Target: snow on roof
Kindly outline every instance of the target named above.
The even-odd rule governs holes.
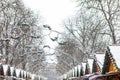
[[[1,54],[0,54],[1,57],[3,55]]]
[[[78,65],[77,67],[78,69],[79,75],[81,70],[81,65]]]
[[[78,67],[76,67],[78,66],[74,67],[74,72],[73,72],[76,77],[78,71]]]
[[[7,75],[8,65],[4,64],[6,65],[3,65],[4,76],[5,75]]]
[[[69,75],[73,75],[73,69],[71,69],[68,73]]]
[[[28,72],[24,71],[24,77],[26,77],[26,73]]]
[[[83,74],[85,74],[86,65],[87,64],[82,62],[82,67],[83,67],[82,71],[83,69]]]
[[[73,67],[72,72],[72,76],[73,76],[75,71]]]
[[[78,69],[77,65],[75,68],[74,66],[75,71],[77,71],[77,67]]]
[[[90,73],[92,73],[93,63],[94,60],[92,59],[88,59],[88,63],[90,68]]]
[[[34,80],[35,76],[35,74],[31,74],[31,76],[32,80]]]
[[[11,72],[11,76],[13,76],[14,67],[10,67]]]
[[[120,68],[120,46],[109,46],[110,51],[113,56],[113,57],[115,60],[117,67]]]
[[[78,65],[77,67],[80,73],[81,67],[81,65]]]
[[[27,77],[28,75],[31,76],[31,72],[27,72]]]
[[[66,79],[67,78],[67,74],[63,74],[65,75],[62,77]]]
[[[21,75],[23,78],[24,71],[25,70],[21,70]]]
[[[100,68],[101,70],[102,68],[104,63],[105,55],[106,54],[96,54],[96,56],[97,62]]]
[[[19,77],[21,69],[16,69],[16,76]]]
[[[40,76],[38,75],[39,80],[40,80]]]
[[[28,72],[27,70],[26,76],[30,76],[31,78],[31,72]]]

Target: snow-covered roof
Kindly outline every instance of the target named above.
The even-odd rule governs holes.
[[[75,74],[74,71],[75,73],[74,67],[72,70],[72,76],[76,75]]]
[[[31,73],[27,71],[27,77],[29,75],[30,77]]]
[[[26,77],[26,73],[28,72],[24,71],[24,77]]]
[[[10,67],[11,72],[11,76],[13,76],[14,67]]]
[[[19,77],[21,69],[16,69],[16,76]]]
[[[93,63],[94,60],[92,59],[88,59],[89,69],[90,67],[90,73],[92,73]]]
[[[27,71],[26,74],[26,76],[30,76],[31,78],[31,73]]]
[[[114,46],[109,46],[110,51],[112,55],[115,60],[117,67],[120,68],[120,46],[116,46],[112,45]]]
[[[36,79],[35,78],[35,74],[31,74],[31,76],[32,80]]]
[[[79,66],[77,66],[79,73],[81,69],[81,65],[78,65]]]
[[[23,70],[21,70],[22,78],[25,78],[27,74],[27,71]],[[23,75],[24,75],[24,76],[23,77]]]
[[[40,80],[40,76],[38,75],[39,80]]]
[[[5,77],[7,75],[8,65],[4,64],[6,65],[3,65],[3,69]]]
[[[78,70],[78,69],[77,65],[74,69],[74,74],[76,77]]]
[[[65,80],[67,78],[67,74],[64,74],[63,77]]]
[[[101,70],[102,68],[104,63],[105,55],[106,54],[96,54],[96,56],[97,62],[100,68]]]
[[[82,63],[83,70],[82,68],[83,71],[83,74],[85,74],[86,64],[87,63]]]
[[[73,74],[73,69],[71,69],[68,73],[68,75],[72,76]]]
[[[77,67],[78,69],[79,75],[81,70],[81,65],[78,65]]]

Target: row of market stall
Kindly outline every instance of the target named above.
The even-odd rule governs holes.
[[[120,80],[120,45],[111,45],[113,46],[108,46],[105,53],[98,53],[100,54],[96,53],[94,57],[94,58],[87,59],[87,61],[85,62],[83,62],[79,65],[75,67],[68,72],[63,75],[58,79],[63,80]]]
[[[46,78],[35,74],[31,74],[30,72],[25,71],[21,69],[18,69],[14,67],[10,67],[10,66],[6,64],[1,64],[0,62],[0,80],[46,80]]]

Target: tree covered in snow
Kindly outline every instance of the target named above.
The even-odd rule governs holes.
[[[114,44],[119,43],[119,33],[118,35],[119,31],[118,33],[119,29],[119,25],[120,18],[119,13],[120,15],[120,1],[118,0],[75,0],[77,1],[80,8],[80,10],[84,10],[89,12],[91,12],[87,14],[93,14],[94,18],[96,15],[98,16],[96,17],[100,17],[96,19],[101,19],[102,23],[104,27],[103,28],[104,32],[103,30],[102,34],[108,35],[109,38],[110,36],[111,42],[112,43]]]
[[[105,52],[105,49],[107,45],[111,44],[115,44],[119,43],[119,27],[120,15],[119,17],[120,11],[120,1],[118,0],[76,0],[78,4],[78,10],[76,14],[76,15],[70,17],[66,20],[64,21],[63,25],[65,28],[66,34],[64,34],[65,38],[63,38],[63,41],[66,43],[62,45],[58,45],[60,50],[61,49],[63,52],[67,52],[69,55],[73,54],[74,58],[78,60],[77,57],[78,56],[82,56],[84,62],[87,58],[88,58],[92,56],[93,57],[96,52]],[[77,54],[76,52],[78,48],[79,50],[79,52]],[[73,46],[76,45],[77,43],[77,46]],[[58,37],[57,39],[59,39]],[[69,46],[68,44],[69,42]],[[70,38],[67,38],[68,37]]]
[[[67,33],[69,36],[70,37],[76,40],[78,45],[80,46],[76,47],[80,49],[79,50],[85,55],[87,56],[85,57],[88,57],[92,55],[93,56],[95,52],[104,51],[104,47],[105,48],[108,43],[109,45],[109,38],[106,39],[107,36],[105,36],[102,34],[101,34],[104,28],[104,23],[99,19],[100,18],[96,16],[92,16],[94,15],[89,13],[91,12],[85,11],[79,11],[81,12],[77,13],[75,17],[70,18],[64,22],[64,25],[67,31],[68,31]]]
[[[42,30],[40,24],[41,23],[42,23],[39,16],[32,11],[28,8],[26,8],[21,0],[0,0],[0,46],[1,62],[4,58],[6,61],[6,63],[12,66],[14,66],[18,68],[21,68],[27,70],[31,69],[30,66],[31,65],[35,65],[32,67],[35,67],[38,61],[40,64],[37,66],[40,66],[42,60],[41,59],[40,57],[43,52],[42,48],[40,46],[42,43],[42,34],[41,36]],[[34,69],[30,70],[33,71],[33,70]]]

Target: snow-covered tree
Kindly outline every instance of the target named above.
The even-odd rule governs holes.
[[[41,58],[40,57],[43,52],[42,48],[41,48],[38,46],[42,44],[42,37],[41,32],[42,34],[41,26],[38,24],[43,22],[40,22],[40,17],[28,8],[26,8],[21,0],[1,0],[0,3],[0,53],[2,58],[0,58],[6,59],[8,65],[9,64],[18,68],[27,69],[27,64],[31,64],[31,66],[34,62],[35,66],[37,63],[35,64],[35,59],[40,62],[41,62]],[[32,62],[29,61],[32,55],[36,56],[35,57]],[[34,49],[36,50],[33,50]]]

